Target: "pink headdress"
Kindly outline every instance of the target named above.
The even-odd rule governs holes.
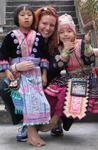
[[[65,25],[69,25],[69,26],[76,34],[76,30],[74,22],[71,16],[67,14],[63,14],[65,15],[61,15],[59,18],[58,29],[59,32]]]

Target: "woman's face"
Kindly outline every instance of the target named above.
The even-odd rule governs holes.
[[[33,20],[33,16],[31,11],[29,10],[24,9],[22,10],[21,10],[18,16],[19,26],[20,29],[24,31],[27,30],[29,30],[31,27]]]
[[[48,15],[43,15],[45,16],[42,16],[39,22],[38,28],[38,32],[40,32],[45,39],[47,39],[54,33],[56,24],[56,18],[55,17],[51,15],[52,16]]]

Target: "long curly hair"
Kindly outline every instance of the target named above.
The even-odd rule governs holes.
[[[48,5],[50,6],[47,6],[40,8],[35,11],[36,25],[35,24],[36,28],[35,26],[36,30],[38,30],[39,21],[41,20],[42,16],[48,15],[53,16],[56,18],[55,30],[54,31],[52,35],[51,36],[50,38],[49,36],[48,43],[49,53],[52,54],[56,53],[55,52],[56,47],[57,49],[58,41],[58,31],[57,33],[58,27],[58,15],[56,9],[52,6]]]

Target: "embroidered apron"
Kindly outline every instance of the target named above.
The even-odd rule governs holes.
[[[83,78],[72,78],[68,80],[67,90],[64,104],[64,111],[63,111],[66,116],[69,117],[81,119],[86,116],[87,107],[89,92],[89,88],[88,90],[89,83],[87,79]]]
[[[23,72],[21,75],[20,80],[20,84],[19,93],[21,98],[19,99],[23,101],[23,114],[24,118],[23,119],[24,125],[33,125],[44,124],[48,124],[50,119],[50,107],[48,102],[44,94],[42,84],[41,73],[39,65],[40,61],[40,59],[32,57],[32,56],[30,57],[31,52],[32,48],[36,35],[35,31],[30,31],[26,38],[20,31],[21,30],[14,30],[15,35],[17,38],[19,42],[20,48],[21,46],[22,58],[17,58],[12,60],[12,64],[20,62],[25,60],[27,61],[32,60],[35,65],[35,66],[31,71]],[[15,103],[14,101],[14,97],[13,100],[14,104]]]

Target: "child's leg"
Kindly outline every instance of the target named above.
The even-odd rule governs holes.
[[[38,132],[35,126],[28,126],[28,131],[27,129],[28,134],[28,138],[27,143],[28,143],[34,146],[39,147],[44,146],[45,145],[45,141],[42,139],[41,138],[38,134]]]

